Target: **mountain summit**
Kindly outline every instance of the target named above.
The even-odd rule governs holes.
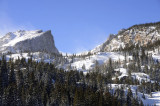
[[[58,54],[59,53],[56,47],[55,46],[54,40],[50,30],[45,32],[44,32],[41,30],[27,31],[23,30],[19,30],[15,32],[10,32],[5,35],[4,37],[0,38],[0,52],[5,53],[11,52],[11,53],[28,52],[43,52],[54,53]]]

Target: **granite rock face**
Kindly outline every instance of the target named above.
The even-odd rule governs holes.
[[[25,52],[41,52],[54,53],[58,54],[59,53],[56,47],[55,46],[54,40],[50,30],[45,32],[41,31],[43,30],[27,31],[22,30],[15,32],[11,32],[7,34],[3,37],[0,40],[1,44],[0,42],[0,52],[5,53],[10,52],[14,53]]]

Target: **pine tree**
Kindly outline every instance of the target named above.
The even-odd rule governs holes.
[[[103,106],[104,105],[103,102],[104,104],[103,98],[103,94],[100,93],[98,103],[99,101],[98,106]]]
[[[79,99],[78,90],[76,89],[74,97],[73,106],[80,106],[79,103]]]
[[[7,90],[8,94],[7,97],[8,104],[6,105],[11,106],[16,106],[17,102],[17,88],[16,84],[12,83],[8,86]]]
[[[1,67],[0,71],[1,70],[2,84],[2,89],[3,89],[8,86],[8,73],[6,59],[4,55],[2,58]]]
[[[141,99],[140,106],[144,106],[143,102],[142,101]]]
[[[12,62],[10,68],[9,80],[9,84],[16,84],[15,72],[14,71],[14,64]]]
[[[131,104],[131,100],[133,95],[131,90],[129,86],[129,88],[127,94],[127,105],[130,106]]]
[[[142,98],[145,100],[145,96],[143,92]]]

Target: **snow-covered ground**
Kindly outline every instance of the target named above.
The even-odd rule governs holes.
[[[139,80],[140,84],[142,81],[149,82],[151,81],[153,83],[155,82],[151,80],[150,79],[149,75],[146,74],[141,72],[135,72],[137,73],[133,72],[135,73],[130,73],[132,74],[132,78],[134,78],[138,80]]]
[[[151,80],[150,79],[149,75],[146,74],[142,72],[132,72],[131,75],[132,78],[137,79],[141,84],[142,81],[149,82],[151,81],[153,83],[155,82]],[[118,68],[113,71],[121,72],[120,73],[121,75],[117,77],[120,79],[126,76],[128,76],[128,72],[127,69],[123,68]],[[114,78],[116,77],[112,78],[112,80],[116,79]]]
[[[142,103],[147,106],[147,105],[151,106],[156,105],[156,106],[160,106],[160,92],[152,92],[152,97],[149,97],[151,96],[147,94],[143,94],[145,95],[145,99],[142,98],[143,93],[137,92],[137,97],[144,102]],[[113,92],[114,94],[115,90],[119,88],[120,90],[121,86],[126,87],[124,88],[125,94],[126,95],[127,95],[128,87],[128,85],[120,84],[111,84],[112,90],[113,88]],[[134,98],[136,96],[136,92],[137,86],[133,86],[131,85],[130,87],[132,91]]]
[[[148,51],[148,54],[152,55],[152,57],[154,60],[158,60],[160,63],[160,53],[157,48],[156,50],[155,48],[155,51]]]
[[[119,71],[121,74],[121,75],[117,77],[120,79],[124,77],[129,75],[128,74],[128,73],[126,69],[124,68],[117,68],[119,69],[115,69],[115,71]],[[113,79],[115,79],[114,77]]]
[[[53,56],[51,59],[49,55],[50,54],[38,52],[35,52],[30,54],[32,54],[32,57],[33,60],[38,62],[43,61],[47,63],[50,63],[54,61],[54,60]],[[27,62],[29,58],[31,58],[28,54],[29,53],[24,53],[20,54],[16,54],[6,55],[7,62],[11,57],[13,60],[18,60],[16,59],[20,58],[18,59],[25,58]]]
[[[83,65],[84,67],[85,65],[85,69],[87,70],[91,69],[95,66],[96,60],[100,66],[101,65],[108,61],[110,57],[113,61],[118,61],[119,60],[123,61],[124,60],[124,56],[114,52],[100,52],[100,53],[90,56],[89,56],[84,59],[78,59],[77,57],[76,61],[74,61],[71,65],[72,67],[76,67],[76,69],[81,70]]]
[[[153,105],[160,106],[160,92],[152,92],[152,97],[148,96],[150,95],[145,95],[146,99],[144,100],[143,98],[142,100],[145,106],[145,104],[148,105],[146,104]]]
[[[160,54],[154,54],[152,55],[153,59],[160,61]]]

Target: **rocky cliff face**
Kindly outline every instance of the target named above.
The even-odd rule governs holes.
[[[101,45],[94,49],[94,51],[98,52],[101,51],[105,51],[109,52],[111,51],[118,50],[118,49],[126,47],[126,45],[134,45],[138,44],[142,46],[144,46],[151,42],[153,42],[157,40],[160,40],[160,22],[156,22],[158,23],[151,23],[145,24],[135,25],[127,29],[120,30],[118,33],[119,34],[114,35],[110,35],[107,41],[105,42]]]
[[[0,40],[0,52],[5,53],[10,52],[14,53],[25,52],[43,52],[54,53],[58,54],[59,53],[56,47],[55,46],[54,40],[50,30],[45,32],[41,31],[43,30],[27,31],[22,30],[15,32],[11,32],[7,34],[3,37]]]

